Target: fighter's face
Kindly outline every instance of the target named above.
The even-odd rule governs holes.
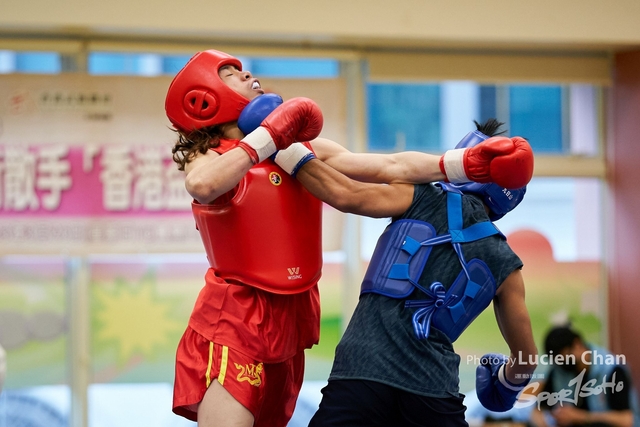
[[[240,71],[235,66],[227,65],[219,69],[219,76],[224,83],[237,93],[251,100],[259,95],[264,94],[263,90],[258,79],[252,77],[251,73],[248,71]]]

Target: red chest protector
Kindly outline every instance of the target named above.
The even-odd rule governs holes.
[[[219,198],[214,204],[203,205],[193,201],[192,208],[197,226],[203,241],[209,262],[218,275],[226,280],[235,280],[273,293],[288,294],[303,292],[316,284],[321,275],[322,257],[321,223],[322,219],[322,202],[309,193],[302,185],[269,159],[251,168],[235,189],[235,194]]]

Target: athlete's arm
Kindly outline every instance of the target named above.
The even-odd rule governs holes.
[[[474,146],[448,150],[441,156],[412,151],[385,155],[372,153],[354,154],[327,139],[320,139],[313,141],[313,148],[319,158],[336,169],[357,180],[369,182],[398,182],[423,183],[444,180],[454,183],[463,183],[470,182],[487,183],[492,182],[509,189],[517,189],[525,186],[532,179],[534,159],[533,152],[528,142],[520,137],[509,137],[495,136],[480,142]]]
[[[321,200],[343,212],[379,218],[398,216],[406,211],[412,202],[413,198],[413,184],[380,184],[360,182],[349,178],[318,159],[312,159],[304,164],[296,173],[296,179],[302,183],[308,191]]]
[[[253,163],[246,151],[237,147],[221,155],[209,149],[205,154],[199,154],[190,162],[185,165],[185,186],[189,194],[197,201],[202,204],[211,203],[218,197],[234,188],[246,174],[253,165]]]
[[[513,383],[522,383],[524,379],[529,378],[536,368],[537,349],[534,341],[529,313],[525,304],[525,288],[521,270],[517,269],[509,275],[499,287],[493,302],[497,322],[503,336],[510,350],[510,358],[517,362],[507,364],[505,374],[508,380]]]
[[[368,153],[353,153],[334,141],[323,138],[318,138],[310,142],[317,158],[325,162],[338,171],[358,181],[380,183],[406,182],[413,183],[424,183],[444,180],[445,176],[441,171],[439,166],[440,156],[414,151],[408,151],[390,154]]]
[[[263,120],[258,127],[247,135],[243,135],[237,126],[230,123],[223,125],[223,131],[226,137],[237,137],[240,141],[238,147],[220,155],[210,150],[204,154],[199,154],[184,168],[187,173],[185,185],[189,194],[200,203],[209,203],[233,188],[237,184],[253,165],[266,159],[279,150],[284,150],[298,139],[304,141],[317,137],[322,128],[323,118],[319,107],[311,100],[307,98],[293,98],[283,103],[275,109]]]

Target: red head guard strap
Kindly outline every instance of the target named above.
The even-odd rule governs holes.
[[[194,55],[172,81],[165,100],[165,108],[167,116],[173,125],[179,130],[188,132],[197,129],[237,120],[243,108],[249,103],[248,99],[240,95],[227,86],[219,77],[218,72],[221,67],[228,65],[236,66],[241,71],[242,65],[238,59],[220,51],[212,50],[207,50]]]

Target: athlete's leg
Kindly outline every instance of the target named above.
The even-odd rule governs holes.
[[[265,398],[260,411],[255,423],[255,427],[286,427],[293,414],[298,396],[303,382],[305,358],[303,350],[292,358],[280,363],[264,365],[264,382],[266,387],[264,391]]]
[[[198,427],[249,427],[253,426],[254,418],[250,411],[241,404],[216,380],[212,382],[198,408]]]
[[[264,396],[261,389],[262,363],[225,346],[212,343],[188,327],[179,344],[176,359],[176,372],[174,384],[174,393],[173,412],[197,423],[201,427],[251,427],[254,423],[254,414],[258,414]]]
[[[422,396],[400,390],[398,390],[399,419],[392,426],[399,427],[416,427],[420,426],[425,427],[429,426],[440,427],[469,427],[464,415],[466,408],[463,403],[463,397],[457,397],[439,398]]]
[[[395,403],[395,390],[391,387],[377,382],[361,380],[331,380],[322,390],[323,396],[318,410],[311,420],[308,427],[390,427],[398,416],[397,407]]]

